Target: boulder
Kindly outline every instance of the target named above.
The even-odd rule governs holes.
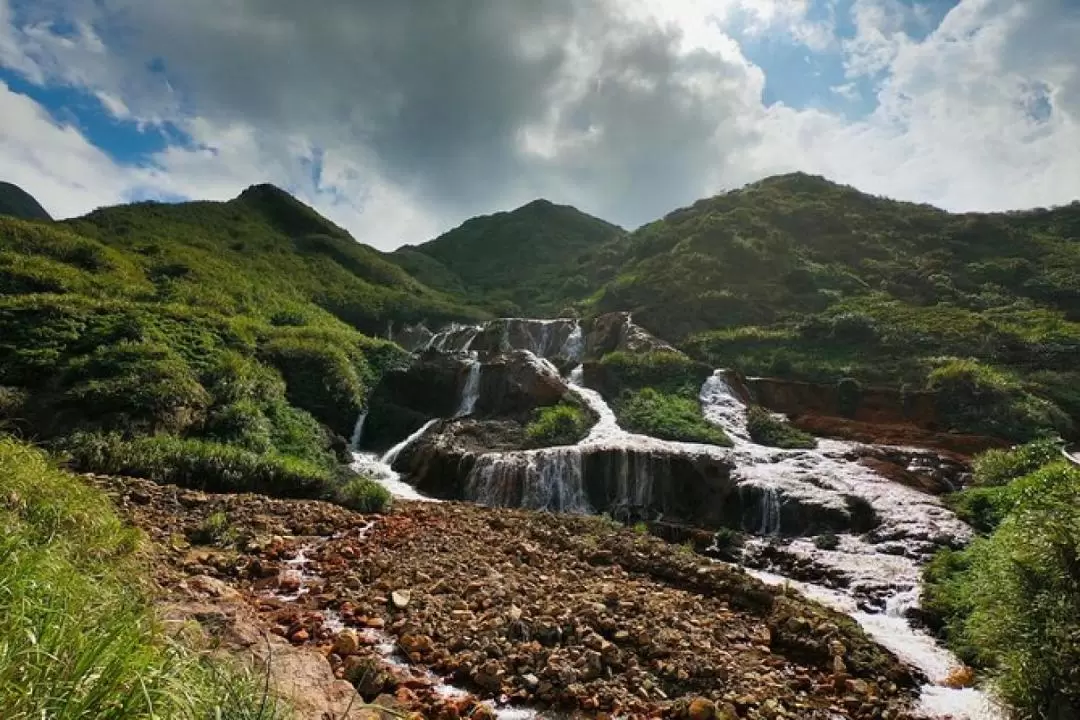
[[[616,351],[639,353],[658,351],[678,352],[674,347],[651,334],[643,328],[633,323],[628,312],[616,312],[598,316],[592,321],[585,336],[585,347],[584,360],[598,360],[608,353]]]

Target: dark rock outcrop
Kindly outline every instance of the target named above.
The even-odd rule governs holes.
[[[462,402],[475,361],[462,354],[452,355],[429,351],[418,356],[408,369],[387,373],[372,394],[362,442],[365,448],[381,450],[390,447],[433,418],[454,418],[464,411]],[[575,399],[563,378],[549,366],[539,363],[525,351],[514,351],[489,358],[480,364],[478,394],[467,414],[477,418],[512,420],[520,424],[527,422],[536,408],[554,405],[565,399]]]
[[[585,334],[585,360],[598,360],[608,353],[616,351],[625,351],[637,353],[656,351],[678,352],[674,347],[652,335],[643,328],[633,323],[629,312],[616,312],[598,316],[590,322]]]

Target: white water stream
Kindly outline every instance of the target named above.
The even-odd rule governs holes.
[[[700,400],[705,418],[725,430],[735,445],[731,448],[664,441],[622,430],[614,412],[598,391],[582,386],[583,371],[579,365],[569,374],[570,388],[598,417],[597,423],[577,446],[481,455],[466,483],[466,498],[493,506],[517,503],[524,507],[591,513],[584,489],[582,459],[584,450],[609,449],[642,453],[657,451],[734,460],[737,484],[757,488],[764,499],[756,533],[762,536],[780,535],[784,504],[791,501],[847,513],[849,495],[867,502],[879,518],[874,541],[851,534],[842,535],[836,550],[819,550],[810,539],[793,539],[784,550],[843,574],[850,582],[845,590],[835,590],[757,571],[750,571],[765,582],[790,585],[807,596],[854,618],[881,644],[927,675],[932,683],[923,689],[920,710],[926,717],[959,720],[999,720],[1003,717],[979,690],[953,690],[940,684],[960,663],[929,636],[910,627],[903,611],[918,601],[920,565],[946,537],[960,543],[970,538],[970,530],[931,496],[889,480],[853,460],[854,443],[822,439],[815,450],[782,450],[758,445],[749,438],[745,406],[728,385],[724,373],[718,371],[701,387]],[[579,359],[585,348],[579,325],[567,335],[566,321],[548,321],[515,328],[534,356],[537,373],[559,373],[544,355]],[[434,423],[433,419],[381,457],[356,454],[354,467],[384,484],[397,498],[424,499],[389,467],[401,452],[421,437]],[[632,478],[624,467],[619,482],[623,502],[645,505],[652,491],[650,466],[639,463]],[[434,337],[427,348],[466,353],[483,328],[459,327]],[[479,394],[479,361],[471,366],[457,415],[471,413]],[[857,598],[884,597],[884,612],[865,612]],[[502,497],[513,484],[505,481],[512,474],[523,479],[524,497]],[[510,323],[503,324],[499,346],[510,346]],[[355,439],[363,432],[360,421]]]

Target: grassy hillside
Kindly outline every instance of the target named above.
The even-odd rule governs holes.
[[[77,467],[225,489],[260,489],[300,496],[326,495],[341,485],[345,442],[369,392],[383,372],[405,358],[398,346],[370,337],[393,320],[438,322],[484,316],[411,279],[404,271],[280,190],[260,185],[228,203],[140,204],[100,210],[64,224],[0,218],[0,419],[16,432],[63,448]]]
[[[0,181],[0,215],[9,216],[29,220],[51,220],[50,215],[32,196],[17,186],[10,183]]]
[[[513,211],[475,218],[431,241],[418,246],[407,246],[393,253],[393,260],[428,285],[460,296],[503,316],[541,316],[558,314],[574,302],[584,300],[610,278],[618,265],[618,244],[625,234],[620,228],[569,207],[538,200]]]

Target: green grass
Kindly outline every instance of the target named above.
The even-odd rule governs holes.
[[[151,614],[141,578],[144,569],[136,558],[139,536],[120,522],[104,495],[81,484],[77,477],[57,470],[41,452],[10,438],[0,437],[0,706],[6,719],[25,720],[189,718],[195,720],[214,717],[239,720],[270,720],[288,715],[279,702],[264,696],[259,678],[237,668],[223,666],[163,637]]]
[[[817,440],[809,434],[797,429],[784,420],[774,416],[767,410],[757,405],[748,407],[747,413],[748,429],[751,439],[758,444],[787,449],[814,449],[817,445]]]
[[[526,437],[529,447],[546,447],[576,444],[587,435],[591,425],[588,415],[578,406],[567,402],[563,402],[557,405],[535,409],[532,418],[525,428]]]
[[[663,393],[652,388],[645,388],[637,391],[625,391],[617,402],[615,409],[621,424],[627,430],[667,440],[691,442],[728,446],[732,443],[723,430],[707,422],[703,417],[697,400],[675,395]]]
[[[384,487],[369,479],[361,477],[355,477],[347,481],[335,490],[333,498],[335,502],[357,512],[366,513],[379,513],[386,512],[391,504],[391,495]]]

